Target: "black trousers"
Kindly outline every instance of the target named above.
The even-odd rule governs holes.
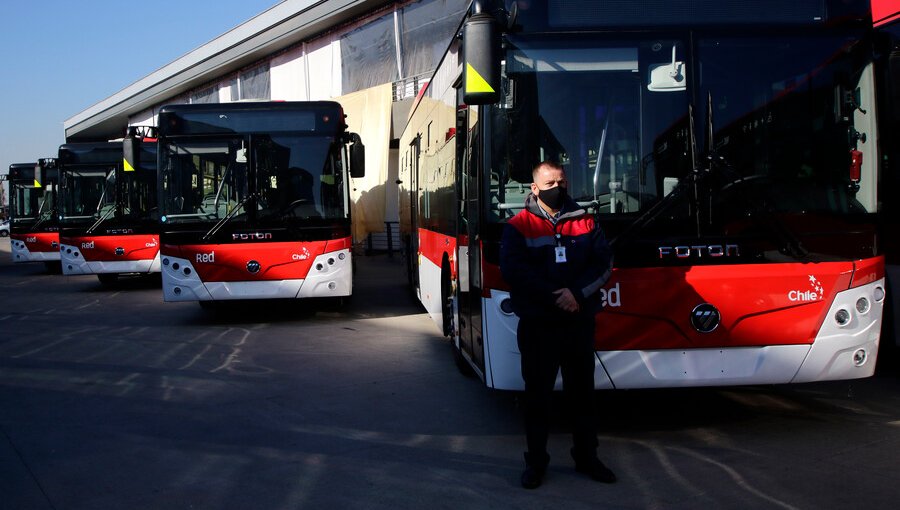
[[[557,375],[561,369],[566,405],[571,419],[573,440],[573,455],[580,459],[595,457],[597,448],[594,379],[595,355],[593,342],[594,330],[593,317],[567,314],[555,319],[521,317],[519,321],[517,333],[518,346],[521,354],[521,371],[525,383],[524,404],[524,417],[527,443],[526,462],[532,466],[542,470],[550,460],[546,449],[548,440],[553,391]]]

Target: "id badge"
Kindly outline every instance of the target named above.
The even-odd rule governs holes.
[[[563,263],[567,262],[566,255],[566,248],[563,246],[557,246],[555,249],[555,258],[556,263]]]

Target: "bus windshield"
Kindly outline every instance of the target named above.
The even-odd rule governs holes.
[[[808,35],[801,37],[744,38],[740,37],[701,38],[698,45],[698,59],[700,63],[700,96],[708,101],[703,107],[713,127],[712,138],[706,143],[728,168],[716,178],[711,219],[718,223],[761,212],[787,214],[811,213],[834,214],[875,213],[877,204],[856,193],[849,179],[852,123],[842,117],[846,108],[841,94],[855,89],[865,59],[853,38]],[[705,127],[699,137],[707,136]]]
[[[156,209],[156,176],[155,161],[152,169],[144,170],[121,172],[122,180],[119,199],[122,206],[121,214],[127,218],[135,220],[159,220],[155,217]]]
[[[874,212],[877,204],[858,201],[848,175],[850,144],[847,134],[852,125],[838,114],[844,107],[836,91],[858,79],[865,60],[861,46],[842,36],[773,36],[751,38],[695,36],[692,50],[686,39],[664,38],[619,41],[509,36],[503,103],[491,113],[492,146],[491,211],[495,221],[512,217],[530,191],[531,169],[539,160],[558,160],[566,169],[571,197],[611,218],[636,218],[686,182],[690,174],[700,167],[708,168],[707,155],[716,156],[706,197],[695,189],[677,195],[686,202],[664,216],[668,234],[697,236],[698,213],[717,230],[738,217],[758,212],[799,213],[817,212],[829,214]]]
[[[579,202],[597,202],[601,211],[613,213],[637,213],[658,199],[669,182],[666,177],[678,180],[691,170],[687,131],[688,94],[684,88],[655,92],[647,89],[647,78],[651,65],[671,64],[674,54],[684,73],[685,43],[676,39],[605,42],[557,38],[551,41],[510,37],[512,44],[506,64],[506,101],[493,117],[494,143],[504,145],[492,147],[493,168],[500,170],[492,175],[491,185],[497,206],[493,212],[503,217],[510,217],[523,203],[531,182],[531,170],[538,161],[551,160],[561,163],[567,171],[569,195]]]
[[[212,138],[172,137],[163,148],[161,215],[164,223],[202,222],[216,223],[226,218],[242,221],[273,222],[322,218],[346,218],[340,146],[333,136],[285,133],[269,135],[238,135]]]
[[[13,224],[18,224],[30,223],[40,219],[47,219],[52,212],[51,205],[53,192],[44,188],[40,188],[36,187],[32,184],[10,181],[12,201],[11,199],[12,211],[11,218]]]
[[[77,167],[66,168],[62,175],[62,203],[60,220],[63,224],[101,218],[114,212],[116,201],[115,168],[106,166]]]

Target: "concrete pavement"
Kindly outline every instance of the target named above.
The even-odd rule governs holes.
[[[895,508],[900,495],[896,481],[900,457],[900,382],[892,373],[865,380],[795,386],[606,392],[597,399],[603,419],[599,432],[602,458],[617,472],[620,482],[612,486],[594,483],[574,471],[568,458],[567,422],[559,417],[551,441],[551,468],[541,489],[527,492],[518,486],[523,442],[516,394],[486,390],[480,382],[457,373],[448,342],[408,293],[399,259],[360,257],[355,297],[344,310],[328,303],[244,303],[209,312],[192,303],[164,303],[154,283],[134,281],[109,290],[92,277],[47,275],[42,265],[10,265],[7,238],[0,247],[0,509],[185,508],[685,508]]]

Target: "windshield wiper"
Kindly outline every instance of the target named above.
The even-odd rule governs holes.
[[[105,179],[105,185],[100,197],[97,208],[98,213],[102,210],[107,192],[109,190],[110,178],[115,178],[114,169],[107,172]],[[110,217],[112,213],[114,213],[116,209],[116,204],[112,204],[113,206],[100,216],[97,221],[86,230],[86,233],[92,233],[96,228]],[[115,180],[113,180],[113,185],[115,185]]]
[[[47,196],[44,196],[38,209],[37,214],[39,218],[37,222],[29,228],[35,229],[50,218],[54,215],[52,209],[45,217],[43,214],[44,208],[47,202],[48,198]]]
[[[86,233],[92,233],[96,228],[110,217],[115,211],[115,207],[112,207],[105,212],[93,225],[86,230]]]
[[[779,251],[795,259],[802,260],[809,258],[810,252],[804,247],[800,238],[780,220],[760,208],[761,200],[757,200],[745,190],[733,194],[745,206],[747,213],[761,218],[766,231],[771,232],[771,236],[779,247]],[[709,191],[710,202],[714,193],[718,193],[729,187],[739,185],[754,178],[756,176],[744,176],[715,148],[714,139],[714,132],[712,94],[708,92],[707,114],[707,140],[709,168],[709,172],[718,178],[718,182]],[[709,205],[710,217],[708,221],[712,222],[712,204]]]
[[[234,209],[221,219],[207,232],[201,237],[201,240],[207,241],[213,236],[229,221],[236,215],[251,198],[255,196],[254,194],[249,194],[239,202],[238,202]]]
[[[593,201],[598,203],[598,190],[599,178],[603,156],[605,149],[610,118],[612,115],[612,109],[608,105],[607,110],[607,114],[604,127],[602,131],[600,143],[598,149],[593,178]]]
[[[701,170],[697,162],[696,149],[696,141],[694,121],[694,111],[693,104],[688,104],[688,116],[692,171],[683,179],[665,196],[636,219],[615,237],[609,241],[610,246],[614,246],[627,240],[638,232],[653,223],[658,217],[677,203],[685,196],[687,191],[693,188],[695,197],[697,193],[697,186],[710,175],[709,169]],[[699,216],[697,228],[699,229]]]

